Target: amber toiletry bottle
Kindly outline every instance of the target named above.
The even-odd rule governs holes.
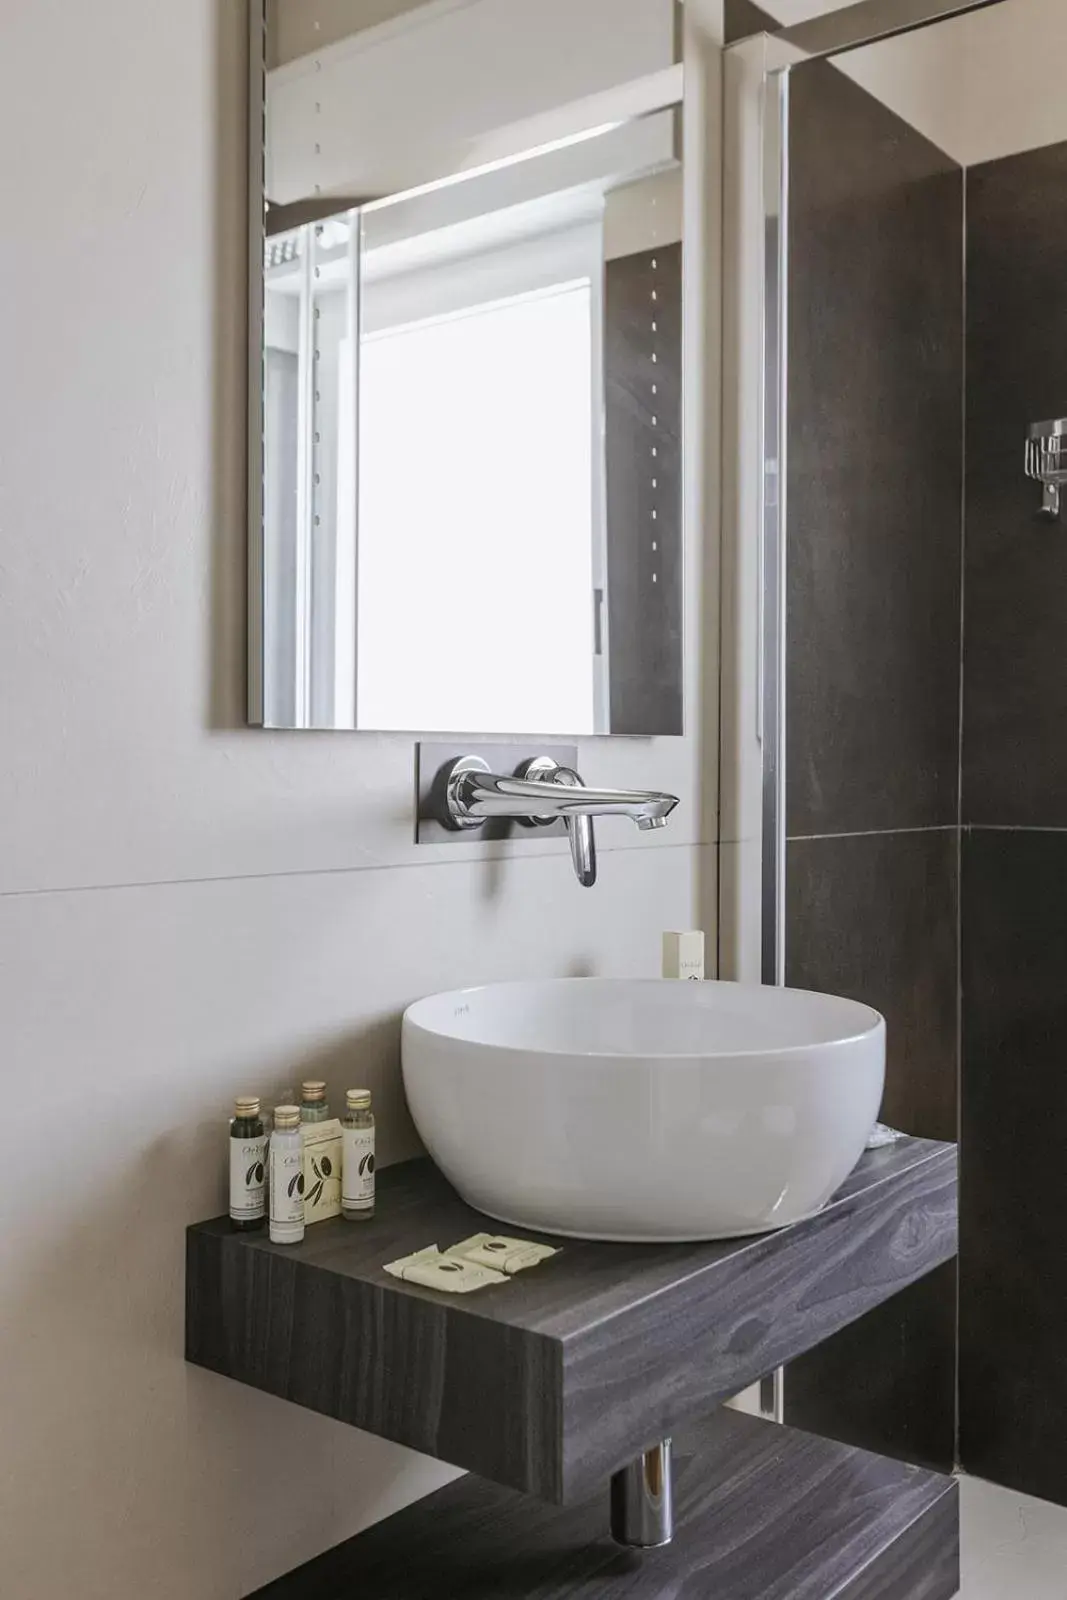
[[[261,1114],[261,1106],[259,1097],[240,1097],[235,1104],[235,1114],[230,1125],[230,1189],[229,1212],[233,1228],[238,1231],[254,1231],[262,1228],[266,1220],[266,1190],[267,1138]]]

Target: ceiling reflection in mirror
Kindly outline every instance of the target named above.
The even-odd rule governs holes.
[[[675,0],[428,0],[279,0],[267,8],[263,267],[252,296],[262,325],[262,413],[253,446],[252,720],[272,727],[506,733],[680,733],[682,728],[682,575],[681,440],[682,259],[681,70]]]

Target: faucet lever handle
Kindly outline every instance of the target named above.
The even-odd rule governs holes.
[[[593,887],[597,878],[597,870],[594,819],[588,815],[568,815],[564,819],[571,848],[572,861],[579,883],[585,887]],[[537,781],[581,789],[586,787],[581,777],[574,769],[562,767],[550,757],[537,757],[523,764],[516,775],[520,779]],[[531,827],[551,825],[557,818],[532,816],[521,820]]]
[[[594,887],[597,877],[597,865],[594,818],[587,814],[567,816],[566,823],[571,849],[572,861],[579,883],[584,887]],[[577,772],[570,768],[558,767],[552,777],[552,782],[571,787],[584,788],[585,784]]]

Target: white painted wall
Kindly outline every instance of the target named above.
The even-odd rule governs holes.
[[[635,105],[613,98],[632,85],[671,72],[676,54],[674,0],[539,0],[534,8],[525,0],[436,0],[377,28],[364,30],[268,73],[265,169],[266,192],[273,203],[288,204],[315,194],[363,198],[389,195],[540,147],[562,137],[636,114]]]
[[[958,71],[962,76],[962,128],[958,145],[948,151],[965,165],[972,165],[1067,139],[1067,94],[1063,88],[1067,67],[1067,7],[1059,0],[1005,0],[1000,4],[944,25],[941,31],[953,42]]]
[[[837,64],[848,74],[961,164],[972,165],[1067,139],[1067,95],[1061,88],[1067,69],[1067,7],[1062,0],[1003,0],[997,4],[843,56]],[[839,8],[825,0],[765,0],[764,9],[787,25]]]
[[[424,0],[312,0],[267,0],[271,53],[268,65],[273,67],[323,48],[349,36],[355,31],[376,26],[419,8]]]
[[[609,260],[681,241],[684,234],[684,180],[681,168],[673,168],[619,188],[607,194],[604,215],[604,255]]]
[[[793,26],[829,12],[854,4],[856,0],[756,0],[762,10],[771,16],[776,18],[785,26]]]
[[[528,974],[655,972],[661,928],[708,920],[715,890],[715,705],[700,698],[701,650],[714,657],[715,594],[694,547],[687,576],[690,734],[684,741],[587,741],[579,759],[592,779],[675,788],[684,805],[663,835],[603,825],[600,886],[580,891],[559,842],[416,849],[411,842],[412,741],[392,736],[267,735],[243,728],[244,578],[244,0],[42,0],[5,9],[0,94],[4,213],[10,220],[0,311],[6,377],[0,396],[0,1080],[9,1110],[0,1197],[8,1221],[0,1248],[0,1589],[14,1600],[233,1600],[441,1481],[442,1468],[182,1363],[183,1225],[222,1209],[225,1117],[237,1089],[280,1090],[313,1067],[339,1088],[356,1075],[375,1090],[387,1159],[415,1150],[397,1079],[397,1013],[408,999],[447,985]],[[694,253],[691,305],[707,294],[708,322],[690,324],[690,350],[708,344],[712,382],[693,359],[686,384],[702,449],[693,452],[687,493],[714,533],[717,380],[715,295]],[[713,209],[689,236],[716,249],[717,161],[692,151],[688,180]],[[715,72],[692,83],[717,126]]]

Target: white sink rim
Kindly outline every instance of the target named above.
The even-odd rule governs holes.
[[[752,995],[790,997],[786,1002],[815,1002],[856,1020],[851,1032],[834,1031],[831,1036],[788,1044],[776,1043],[718,1050],[712,1045],[699,1050],[588,1049],[575,1045],[502,1042],[484,1034],[476,1037],[444,1024],[455,1021],[456,1006],[490,996],[505,998],[510,994],[538,991],[605,992],[615,988],[621,991],[678,994],[677,1007],[689,1003],[697,997],[685,981],[649,978],[627,979],[597,977],[571,977],[554,979],[514,980],[482,984],[429,995],[407,1006],[402,1024],[429,1034],[503,1054],[578,1057],[591,1061],[640,1062],[654,1056],[658,1063],[690,1063],[714,1058],[720,1054],[737,1060],[773,1056],[777,1062],[804,1055],[813,1048],[838,1049],[859,1043],[884,1029],[884,1016],[867,1004],[850,998],[786,986],[704,979],[710,989]]]

